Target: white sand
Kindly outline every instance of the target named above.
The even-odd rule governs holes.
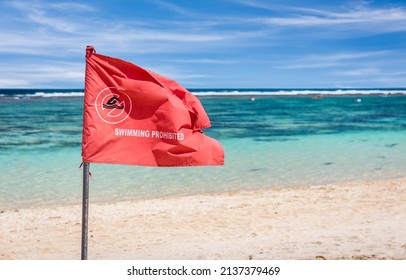
[[[194,196],[102,204],[90,203],[89,236],[89,259],[324,259],[406,259],[406,179],[345,183],[321,186]],[[80,259],[81,217],[81,205],[49,209],[22,209],[14,211],[3,211],[0,215],[0,259]]]

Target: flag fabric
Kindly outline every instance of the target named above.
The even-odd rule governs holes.
[[[82,150],[83,162],[121,164],[148,166],[183,166],[224,165],[224,150],[218,141],[203,134],[202,129],[210,127],[210,120],[198,98],[176,82],[165,77],[122,60],[98,54],[89,46],[86,51],[85,93],[84,100]]]

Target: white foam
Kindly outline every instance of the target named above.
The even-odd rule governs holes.
[[[39,97],[61,97],[79,97],[84,96],[84,92],[81,92],[73,91],[71,92],[36,92],[33,94],[24,95],[22,96]]]
[[[70,97],[80,97],[84,96],[84,92],[81,92],[74,91],[70,92],[36,92],[32,94],[17,94],[13,97],[24,98],[51,98]]]
[[[267,96],[290,96],[313,95],[329,95],[333,96],[350,95],[384,95],[382,96],[391,95],[406,95],[406,90],[402,89],[387,89],[389,90],[381,89],[330,89],[299,89],[285,90],[243,90],[242,91],[236,90],[224,90],[202,91],[198,91],[191,90],[194,95],[201,96]]]

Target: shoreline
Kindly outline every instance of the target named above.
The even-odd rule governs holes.
[[[89,216],[89,259],[277,259],[299,260],[304,259],[406,259],[406,238],[403,234],[406,230],[406,178],[388,180],[340,183],[317,186],[286,188],[161,198],[110,203],[90,203]],[[37,208],[1,211],[0,216],[0,260],[19,259],[80,259],[81,205],[48,208]]]
[[[309,98],[318,99],[322,98],[345,97],[402,97],[406,96],[406,88],[192,88],[186,89],[199,98],[243,98],[258,97],[291,98]],[[31,88],[0,88],[0,100],[6,100],[10,101],[17,100],[26,100],[59,99],[63,100],[76,99],[83,99],[84,95],[84,89],[79,89],[53,88],[49,89]]]

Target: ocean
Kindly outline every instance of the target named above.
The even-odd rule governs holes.
[[[103,202],[198,194],[316,185],[349,181],[388,179],[405,177],[406,171],[406,89],[191,89],[192,93],[198,96],[209,115],[212,127],[203,132],[220,141],[225,149],[225,166],[208,167],[159,168],[101,164],[91,164],[90,202]],[[70,89],[58,90],[34,89],[2,89],[0,96],[0,210],[80,204],[82,192],[81,145],[83,96],[83,90]]]

